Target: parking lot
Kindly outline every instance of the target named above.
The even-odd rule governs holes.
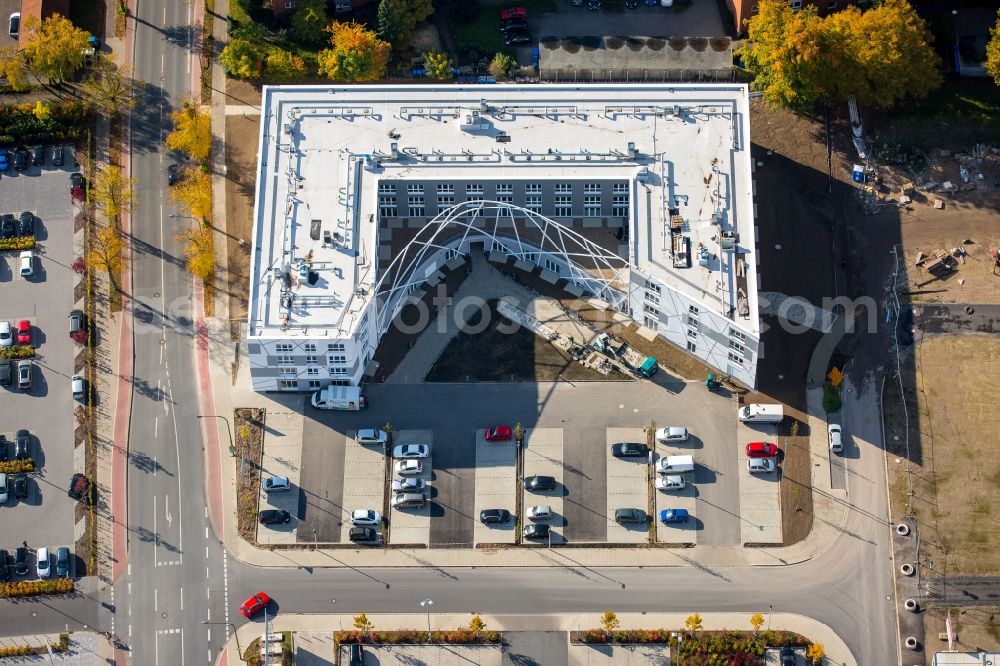
[[[782,544],[782,527],[780,497],[780,458],[773,459],[777,468],[775,472],[764,474],[749,474],[746,463],[747,459],[744,448],[750,442],[777,442],[777,426],[772,424],[752,423],[739,423],[737,431],[738,435],[736,445],[740,462],[739,475],[741,527],[741,539],[743,544]]]
[[[606,444],[605,448],[607,471],[606,515],[607,541],[611,543],[644,543],[648,541],[649,527],[648,503],[649,499],[649,456],[637,457],[616,457],[611,454],[612,444],[626,442],[645,443],[646,436],[643,428],[609,428],[606,432]],[[615,520],[615,509],[632,508],[641,510],[646,516],[647,522],[642,523],[620,524]]]
[[[33,166],[20,174],[11,168],[0,176],[0,214],[30,211],[36,216],[35,229],[37,242],[34,275],[27,279],[19,276],[19,251],[4,251],[0,266],[0,318],[15,327],[22,318],[31,322],[31,342],[36,350],[30,390],[20,391],[16,385],[0,388],[4,395],[4,408],[0,414],[0,431],[28,430],[31,434],[30,451],[37,470],[28,476],[28,498],[0,507],[3,528],[0,547],[10,550],[26,541],[32,552],[45,545],[51,549],[65,545],[75,551],[75,541],[83,535],[84,520],[76,521],[75,502],[66,495],[72,473],[84,470],[84,447],[74,448],[74,403],[69,378],[76,372],[76,354],[82,350],[69,338],[67,317],[74,304],[73,240],[74,216],[70,199],[68,174],[73,170],[72,150],[65,149],[65,168]]]
[[[513,439],[499,442],[487,442],[484,429],[478,429],[476,434],[475,501],[475,517],[484,509],[505,509],[511,513],[512,519],[504,523],[484,524],[478,520],[474,520],[474,538],[477,545],[481,543],[514,543],[516,536],[514,516],[516,509],[517,480],[516,473],[517,446]]]
[[[427,500],[422,506],[402,508],[391,507],[389,519],[389,543],[412,545],[430,543],[432,502]],[[414,478],[423,480],[426,488],[425,496],[431,501],[435,496],[435,488],[433,466],[435,449],[432,430],[401,430],[394,433],[393,442],[396,447],[411,444],[421,444],[430,446],[430,456],[418,460],[421,470],[419,474],[400,475],[395,468],[401,462],[397,460],[391,461],[394,467],[391,479]]]

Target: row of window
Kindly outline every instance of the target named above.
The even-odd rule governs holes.
[[[456,194],[455,183],[440,183],[435,186],[435,190],[438,195]],[[382,195],[392,195],[396,194],[395,182],[383,181],[379,183],[378,193]],[[426,186],[422,183],[407,183],[406,190],[407,195],[424,195]],[[602,183],[583,183],[584,194],[602,194]],[[553,190],[558,194],[572,194],[574,183],[556,183]],[[629,190],[629,182],[616,182],[611,184],[611,193],[627,194]],[[543,190],[543,183],[524,183],[524,190],[526,194],[540,194]],[[484,185],[480,183],[465,185],[465,194],[485,194]],[[497,194],[514,194],[514,185],[510,183],[499,183],[495,186]]]
[[[336,355],[329,355],[327,358],[327,366],[344,365],[347,363],[346,356],[338,354]],[[277,365],[297,365],[295,357],[288,355],[277,355],[276,359]],[[305,365],[318,365],[320,356],[314,355],[306,355],[305,360]]]
[[[279,389],[283,389],[298,390],[298,381],[294,379],[279,379]],[[322,386],[322,380],[309,380],[308,385],[308,389],[320,389]],[[329,382],[331,385],[344,386],[350,385],[349,380],[337,380]]]
[[[276,353],[289,353],[293,351],[293,343],[289,342],[281,342],[275,344],[275,349]],[[345,352],[345,343],[327,343],[327,352]],[[317,352],[317,343],[305,343],[303,346],[303,351],[308,354]]]
[[[573,216],[571,195],[555,195],[554,217],[569,217]],[[584,217],[600,217],[602,213],[602,201],[600,195],[584,196]],[[381,217],[398,217],[398,207],[394,196],[382,196],[379,201],[379,212]],[[422,196],[409,196],[407,202],[408,217],[426,217],[425,203]],[[627,217],[629,212],[629,195],[613,195],[612,217]],[[543,214],[542,195],[526,195],[524,208],[539,214]],[[439,210],[455,205],[455,197],[450,195],[437,195],[437,206]],[[500,203],[513,204],[513,195],[497,195],[496,200]],[[482,195],[470,195],[466,200],[470,202],[483,201]]]
[[[283,377],[297,377],[300,371],[294,367],[279,367],[279,375]],[[328,372],[329,376],[334,377],[339,376],[343,377],[348,375],[348,369],[344,367],[329,368]],[[321,373],[319,367],[308,367],[305,372],[306,376],[319,377]]]

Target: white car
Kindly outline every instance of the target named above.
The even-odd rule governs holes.
[[[423,468],[421,460],[409,459],[397,461],[396,470],[400,476],[420,476],[423,472]]]
[[[0,346],[5,347],[13,345],[13,338],[11,330],[10,322],[6,321],[0,321]]]
[[[0,473],[0,504],[4,504],[9,500],[8,488],[7,473]]]
[[[772,458],[751,458],[747,460],[747,467],[750,474],[766,474],[773,473],[776,469],[774,461]]]
[[[39,578],[47,578],[51,576],[51,566],[49,549],[46,547],[42,547],[37,550],[36,557],[36,573]]]
[[[290,482],[288,478],[283,476],[273,476],[264,480],[262,487],[265,493],[282,492],[290,490]]]
[[[429,446],[422,444],[406,444],[394,447],[393,452],[393,457],[399,459],[415,459],[428,457],[429,453]]]
[[[34,273],[34,252],[31,250],[21,251],[20,258],[20,276],[26,278],[32,276]]]
[[[828,426],[828,432],[829,448],[832,453],[839,453],[843,452],[842,434],[841,426],[839,424],[831,423]]]
[[[382,515],[377,511],[369,509],[365,509],[363,510],[354,510],[351,515],[351,524],[357,526],[377,526],[381,525],[382,519]]]
[[[388,439],[387,433],[379,429],[375,428],[376,429],[362,429],[357,431],[355,439],[359,444],[368,445],[380,444],[384,446],[387,443]]]
[[[546,520],[551,518],[551,508],[547,505],[539,505],[530,507],[527,511],[527,517],[531,520]]]
[[[393,492],[401,492],[405,493],[414,492],[423,492],[427,486],[423,479],[410,477],[412,478],[397,479],[392,481],[391,487]]]
[[[657,429],[655,435],[656,440],[663,443],[688,441],[689,433],[685,427],[672,426],[674,427],[666,427]]]
[[[683,476],[675,475],[664,475],[657,478],[655,482],[655,488],[659,490],[680,490],[686,488],[686,482]]]

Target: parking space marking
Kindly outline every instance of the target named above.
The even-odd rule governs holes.
[[[513,440],[502,442],[486,442],[484,429],[477,429],[474,434],[476,450],[475,466],[475,508],[474,543],[514,543],[516,538],[515,525],[517,483],[516,472],[517,443]],[[512,517],[507,523],[485,525],[478,519],[481,510],[494,508],[507,509]]]
[[[558,428],[525,429],[523,452],[523,473],[525,478],[536,475],[551,476],[555,478],[557,485],[554,491],[531,492],[523,490],[521,527],[532,523],[526,517],[529,506],[546,505],[551,507],[552,516],[547,522],[550,526],[552,544],[565,543],[565,532],[566,522],[564,510],[564,497],[566,490],[564,483],[563,444],[563,429]]]
[[[780,544],[784,540],[781,520],[780,487],[780,471],[767,474],[750,474],[747,468],[746,443],[757,441],[778,442],[777,426],[768,424],[754,424],[750,425],[740,422],[737,429],[737,454],[739,461],[738,480],[739,484],[741,540],[742,544]]]
[[[297,464],[301,455],[303,421],[301,416],[293,413],[269,412],[267,416],[269,431],[264,437],[261,464],[261,479],[276,476],[282,476],[288,478],[291,490],[273,493],[264,493],[262,483],[258,489],[259,495],[258,505],[261,510],[270,509],[285,510],[291,514],[292,520],[286,525],[257,526],[257,540],[262,543],[296,543],[300,517],[298,513],[299,496],[301,488],[299,484],[301,465]]]
[[[696,513],[696,504],[697,490],[694,473],[682,474],[687,484],[683,490],[655,490],[656,543],[683,544],[697,544],[697,536],[699,529],[700,519]],[[655,447],[654,464],[658,464],[660,457],[682,455],[692,455],[692,449],[666,445],[657,441]],[[660,512],[665,509],[686,509],[690,516],[686,523],[665,524],[660,519]],[[695,469],[701,464],[695,455]]]
[[[349,531],[352,526],[350,520],[353,510],[371,509],[381,513],[383,509],[385,487],[384,454],[381,446],[365,446],[358,443],[355,438],[355,432],[351,431],[345,445],[343,468],[343,478],[341,512],[340,518],[341,526],[340,542],[349,542]]]
[[[615,510],[621,508],[635,508],[647,513],[649,504],[648,456],[636,458],[617,458],[611,454],[611,445],[620,442],[645,442],[646,437],[643,428],[606,428],[607,481],[606,503],[607,541],[611,543],[641,543],[649,541],[649,524],[619,524],[614,517]]]
[[[394,544],[430,544],[430,531],[431,509],[434,497],[433,480],[433,459],[434,453],[433,430],[402,430],[394,433],[393,440],[394,447],[405,444],[426,444],[431,448],[428,458],[422,459],[423,467],[422,472],[417,478],[423,479],[427,487],[425,493],[425,502],[423,507],[402,509],[390,508],[389,527],[389,541]],[[395,471],[397,460],[392,460],[393,472],[389,481],[401,478]],[[386,485],[383,481],[382,485],[383,491]]]

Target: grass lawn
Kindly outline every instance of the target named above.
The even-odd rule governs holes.
[[[477,52],[484,57],[489,57],[498,52],[507,52],[513,55],[513,49],[508,50],[504,45],[500,25],[499,15],[502,8],[494,5],[479,5],[477,14],[465,21],[454,16],[450,23],[455,36],[458,49],[463,53]],[[511,6],[524,6],[530,15],[556,12],[555,0],[512,0]]]

